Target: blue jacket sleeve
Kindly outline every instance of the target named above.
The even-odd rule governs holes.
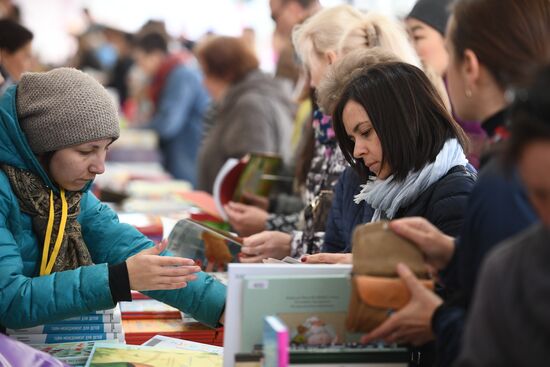
[[[149,125],[153,129],[159,134],[160,138],[168,140],[173,137],[190,121],[190,117],[194,108],[200,108],[205,111],[208,101],[205,90],[203,88],[199,76],[192,70],[184,66],[180,66],[173,69],[167,79],[159,100],[159,104],[152,120]]]
[[[154,244],[133,227],[127,224],[120,223],[116,214],[107,206],[99,202],[90,192],[83,197],[81,219],[82,232],[93,258],[110,264],[114,264],[124,261],[129,257],[153,245]],[[197,274],[197,279],[188,283],[187,287],[178,290],[145,292],[150,296],[173,306],[192,316],[199,321],[211,326],[216,326],[225,306],[225,286],[206,274],[202,272]],[[163,255],[171,255],[166,250]]]

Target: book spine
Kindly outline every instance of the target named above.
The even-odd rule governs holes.
[[[100,323],[92,324],[94,323],[74,324],[70,323],[64,324],[59,324],[51,324],[39,325],[34,327],[19,329],[6,329],[9,335],[45,334],[60,334],[83,333],[97,333],[118,332],[122,332],[122,326],[120,323],[116,324],[112,323]]]
[[[124,340],[124,334],[120,333],[89,333],[87,334],[36,334],[14,335],[9,336],[12,338],[27,344],[46,343],[82,342],[83,341],[108,340],[117,340],[123,342]]]
[[[121,321],[121,313],[115,313],[113,314],[106,314],[84,315],[70,318],[58,321],[56,324],[84,324],[88,323],[93,324],[98,324],[115,323]]]
[[[284,330],[286,331],[281,331],[277,332],[277,341],[278,367],[288,367],[289,363],[289,334],[288,330]]]

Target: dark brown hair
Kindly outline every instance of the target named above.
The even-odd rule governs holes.
[[[508,142],[508,149],[507,153],[508,163],[517,162],[526,146],[535,141],[550,141],[550,65],[543,68],[536,74],[534,83],[528,88],[516,90],[514,100],[510,108],[509,118],[511,129],[511,136]]]
[[[162,34],[154,32],[150,32],[137,39],[135,43],[135,48],[140,50],[147,54],[150,54],[154,52],[161,52],[165,54],[168,53],[168,43],[166,39]]]
[[[487,67],[500,87],[504,89],[511,86],[525,86],[536,69],[550,60],[550,4],[548,0],[459,0],[454,3],[453,12],[454,25],[450,30],[449,37],[456,57],[461,61],[467,48],[472,50],[476,55],[480,63]]]
[[[33,33],[29,30],[15,21],[8,19],[0,19],[0,49],[4,50],[12,54],[25,46],[32,41],[33,37]]]
[[[348,137],[342,118],[344,109],[347,103],[352,100],[360,104],[366,110],[381,144],[383,154],[382,161],[390,166],[396,180],[403,180],[409,172],[419,170],[428,163],[433,162],[447,140],[456,138],[466,151],[467,139],[463,131],[448,113],[440,96],[422,70],[412,65],[401,62],[385,62],[366,67],[362,74],[348,83],[335,107],[333,115],[333,123],[338,142],[347,161],[364,179],[369,173],[362,160],[353,158],[354,142]]]
[[[243,78],[251,71],[258,69],[259,63],[257,58],[252,50],[239,38],[224,36],[213,36],[197,46],[196,54],[205,74],[220,79],[233,83],[237,82]]]

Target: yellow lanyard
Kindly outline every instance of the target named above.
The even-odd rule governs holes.
[[[49,248],[54,221],[55,214],[54,209],[53,191],[50,191],[50,204],[49,217],[45,236],[40,271],[40,275],[49,275],[51,272],[60,249],[64,234],[68,214],[67,203],[64,190],[61,188],[60,194],[62,202],[62,209],[61,220],[58,233],[52,254],[48,261],[49,252]]]

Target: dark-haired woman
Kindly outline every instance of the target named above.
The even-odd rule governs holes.
[[[337,83],[326,83],[333,88],[320,88],[319,92],[329,95],[340,95],[333,114],[336,135],[341,148],[351,168],[347,169],[336,186],[332,210],[329,215],[325,237],[324,252],[351,253],[351,233],[356,225],[366,222],[412,216],[422,216],[434,222],[441,230],[450,235],[456,235],[461,227],[468,196],[475,182],[475,175],[468,169],[463,147],[466,143],[463,131],[449,115],[440,98],[423,72],[416,67],[402,63],[394,62],[368,66],[362,69],[357,77],[340,90]],[[322,254],[307,257],[306,262],[344,262],[345,257]],[[328,78],[339,79],[339,75],[353,74],[353,64],[335,66],[336,72]]]

